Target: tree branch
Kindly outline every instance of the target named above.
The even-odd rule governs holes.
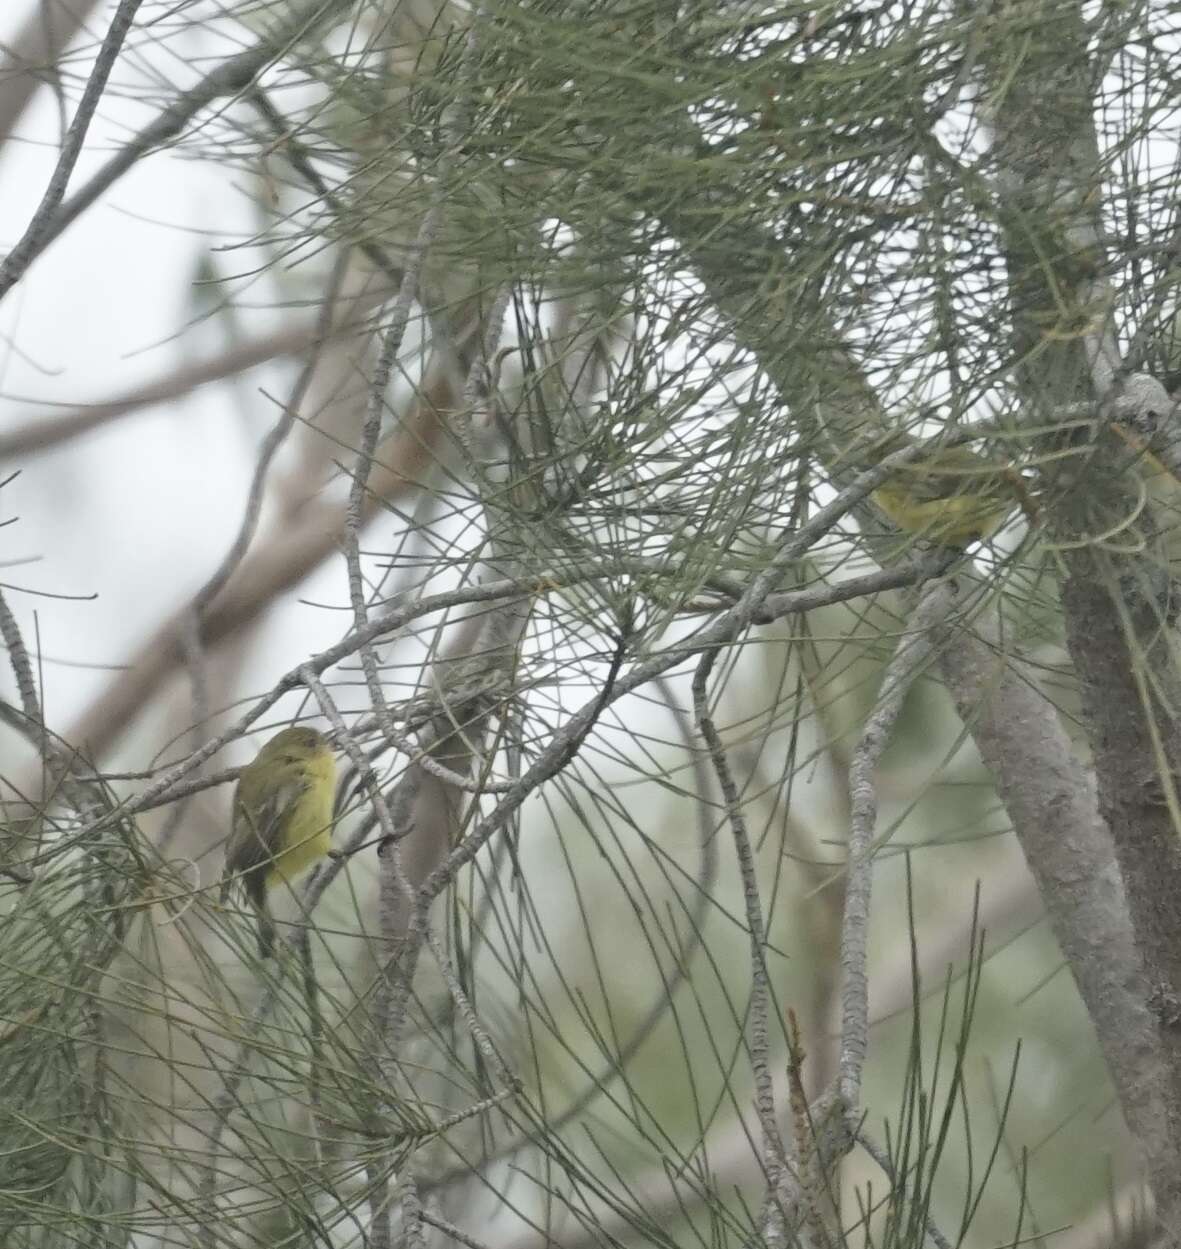
[[[948,689],[995,782],[1041,895],[1050,923],[1092,1021],[1126,1121],[1154,1183],[1173,1181],[1160,1173],[1171,1168],[1168,1124],[1161,1092],[1163,1068],[1154,1019],[1147,1006],[1148,989],[1108,828],[1099,814],[1093,780],[1078,762],[1052,703],[1042,694],[1035,671],[1002,648],[995,620],[986,617],[969,632],[957,630],[941,638],[940,669]]]

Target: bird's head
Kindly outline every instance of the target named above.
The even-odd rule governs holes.
[[[281,731],[265,744],[258,755],[257,763],[272,762],[309,765],[328,764],[333,757],[330,745],[324,735],[312,728],[304,726],[295,726]]]

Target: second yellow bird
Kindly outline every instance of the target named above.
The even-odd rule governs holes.
[[[899,468],[870,497],[892,523],[906,532],[946,546],[963,547],[993,535],[1016,505],[1030,514],[1034,507],[1023,479],[1017,471],[1007,465],[986,458],[966,447],[959,446],[939,449]]]
[[[223,903],[237,880],[259,915],[259,952],[265,957],[273,952],[275,932],[267,903],[267,892],[277,884],[287,883],[330,851],[336,770],[334,755],[325,737],[307,726],[284,729],[265,744],[254,761],[242,769],[233,801],[233,828],[229,842],[220,895]]]

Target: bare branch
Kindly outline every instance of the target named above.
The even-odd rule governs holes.
[[[847,855],[847,877],[842,924],[840,960],[844,974],[841,996],[842,1007],[839,1087],[843,1108],[852,1129],[860,1117],[860,1089],[869,1033],[867,951],[872,879],[872,842],[877,810],[876,770],[909,686],[930,659],[935,634],[951,609],[954,595],[946,581],[930,586],[922,595],[911,620],[911,631],[904,637],[886,671],[875,709],[865,726],[851,762],[849,779],[852,814]]]
[[[783,1245],[788,1241],[785,1212],[779,1202],[788,1162],[779,1128],[770,1064],[769,1031],[769,987],[765,956],[765,929],[755,861],[740,798],[723,745],[709,712],[708,679],[719,652],[714,648],[703,655],[693,677],[694,710],[698,726],[705,742],[725,804],[741,874],[751,958],[750,1019],[750,1061],[755,1087],[755,1107],[762,1133],[761,1160],[767,1176],[767,1197],[760,1231],[770,1245]]]
[[[442,1232],[450,1239],[463,1246],[467,1249],[489,1249],[485,1243],[468,1234],[446,1220],[434,1214],[428,1210],[421,1210],[419,1216],[423,1223],[433,1227]]]
[[[17,622],[0,589],[0,636],[8,653],[10,664],[13,670],[24,713],[31,727],[40,732],[43,724],[40,704],[32,664]]]

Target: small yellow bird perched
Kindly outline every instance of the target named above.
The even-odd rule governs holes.
[[[896,470],[870,497],[891,522],[904,531],[942,545],[964,547],[995,534],[1016,505],[1032,517],[1037,511],[1021,473],[1004,463],[988,459],[963,445],[938,449]]]
[[[233,821],[219,897],[224,904],[235,881],[240,881],[248,898],[258,913],[260,954],[265,957],[273,953],[275,932],[267,905],[267,893],[276,883],[290,881],[330,851],[336,770],[334,754],[324,736],[309,727],[291,727],[280,732],[264,745],[254,761],[242,769],[233,799]]]

